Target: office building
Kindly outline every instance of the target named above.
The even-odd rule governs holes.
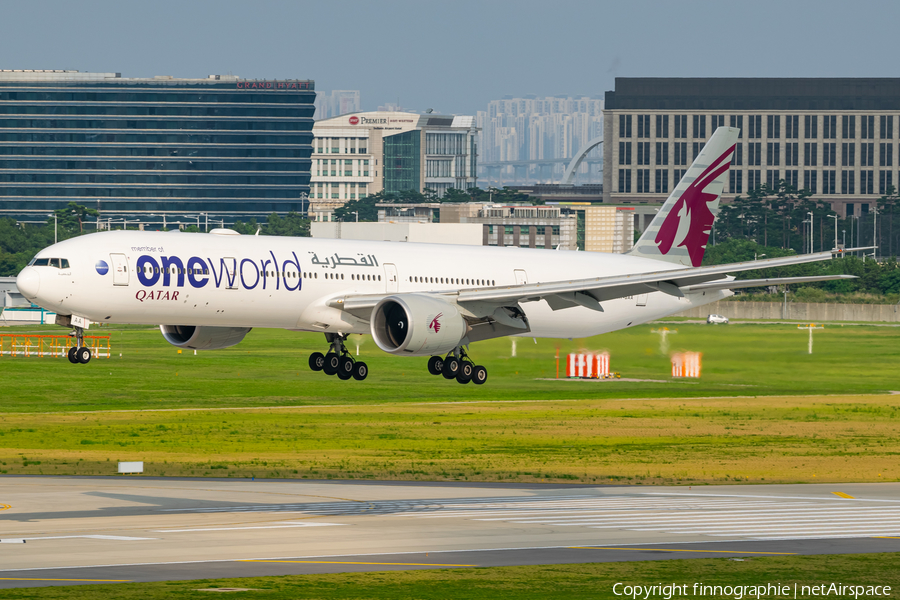
[[[362,240],[467,245],[482,246],[482,227],[478,224],[399,222],[321,222],[311,222],[311,236],[317,238],[346,239]]]
[[[361,110],[360,99],[360,92],[357,90],[334,90],[330,92],[318,92],[315,101],[315,113],[314,117],[317,121],[350,113],[358,112]]]
[[[311,180],[310,215],[315,220],[330,220],[333,210],[349,201],[360,199],[379,192],[397,193],[410,190],[421,193],[431,190],[440,199],[449,188],[467,189],[476,185],[476,131],[473,117],[430,115],[385,111],[358,113],[317,121],[313,127],[314,143]]]
[[[171,77],[124,78],[118,73],[83,73],[75,71],[0,71],[0,215],[44,222],[48,213],[73,202],[101,211],[100,223],[121,218],[161,219],[165,213],[171,222],[180,216],[195,217],[203,212],[215,221],[262,217],[273,212],[304,211],[308,192],[313,117],[314,83],[308,80],[251,80],[218,74],[204,79],[179,79]]]
[[[774,188],[782,179],[799,189],[809,189],[815,197],[829,202],[840,217],[852,217],[867,213],[891,185],[898,187],[898,161],[900,157],[900,78],[745,79],[731,78],[617,78],[615,90],[606,93],[604,116],[604,203],[662,203],[717,127],[725,125],[742,129],[723,198],[726,202],[765,183]]]
[[[482,225],[483,245],[490,246],[510,246],[526,248],[577,250],[577,217],[573,214],[562,214],[561,209],[555,206],[542,206],[520,205],[506,206],[494,204],[468,203],[444,203],[440,209],[440,223],[476,223]]]

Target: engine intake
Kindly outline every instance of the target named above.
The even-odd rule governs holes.
[[[176,347],[201,350],[221,349],[235,345],[242,341],[251,328],[220,327],[180,325],[161,325],[160,329],[165,340]]]
[[[391,354],[418,355],[422,356],[445,353],[459,346],[469,329],[456,305],[439,298],[418,294],[403,294],[385,297],[375,306],[370,321],[373,338],[380,349]]]

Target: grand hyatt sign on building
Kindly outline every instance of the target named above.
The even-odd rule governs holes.
[[[238,81],[236,84],[237,89],[292,90],[307,90],[311,89],[311,84],[307,81]]]

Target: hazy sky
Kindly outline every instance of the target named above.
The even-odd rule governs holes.
[[[364,110],[397,100],[408,109],[470,115],[505,95],[598,95],[613,88],[615,76],[898,77],[900,1],[776,0],[648,2],[629,0],[614,2],[555,0],[338,1],[234,0],[26,0],[0,0],[0,69],[70,69],[122,73],[123,77],[175,76],[192,77],[231,73],[248,78],[314,78],[318,90],[359,89]]]

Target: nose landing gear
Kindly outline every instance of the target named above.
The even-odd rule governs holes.
[[[487,371],[484,366],[475,365],[462,346],[450,351],[446,357],[432,356],[428,362],[428,372],[433,375],[442,375],[446,380],[454,379],[461,384],[472,382],[477,385],[483,384],[487,379]]]
[[[354,360],[344,344],[348,336],[344,334],[325,333],[326,341],[332,346],[326,355],[315,351],[309,358],[309,365],[312,371],[322,371],[328,375],[337,375],[339,379],[344,380],[355,379],[359,381],[366,379],[369,370],[365,362]]]
[[[90,349],[84,345],[84,335],[83,328],[79,327],[75,327],[76,346],[70,348],[67,353],[67,357],[70,363],[75,364],[86,364],[90,361],[92,354]]]

